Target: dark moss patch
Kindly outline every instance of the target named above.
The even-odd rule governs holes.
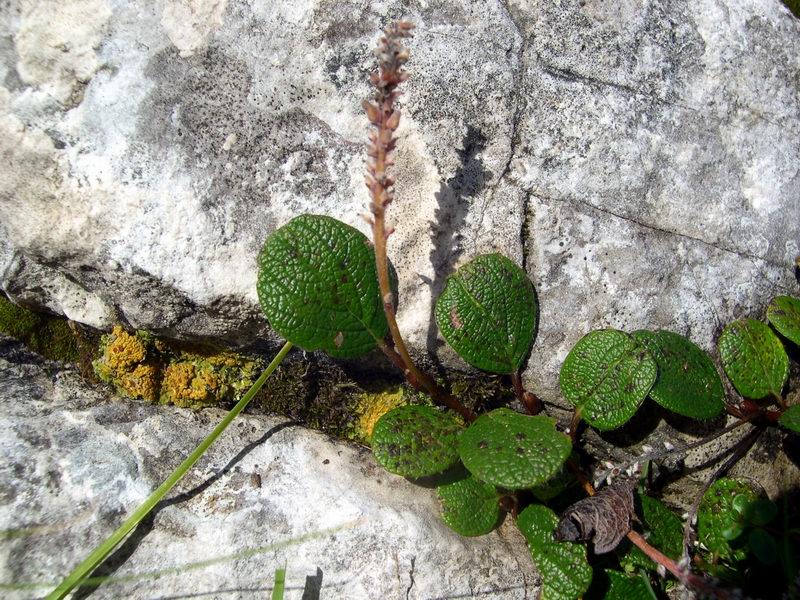
[[[307,362],[300,357],[290,355],[267,381],[252,403],[252,412],[275,413],[289,417],[306,426],[343,438],[351,438],[355,428],[356,410],[359,394],[364,391],[351,379],[340,365],[326,360],[312,360]]]
[[[0,295],[0,331],[23,342],[32,350],[48,359],[76,363],[80,358],[79,339],[75,329],[68,320],[51,315],[36,312],[12,302],[4,295]]]

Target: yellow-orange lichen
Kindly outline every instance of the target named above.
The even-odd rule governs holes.
[[[141,398],[153,402],[157,400],[158,396],[158,369],[155,365],[149,364],[139,364],[131,371],[122,373],[118,376],[117,381],[118,387],[132,397],[137,398]]]
[[[366,393],[361,395],[356,407],[357,417],[355,434],[357,438],[367,441],[371,440],[373,430],[377,422],[384,414],[397,407],[406,404],[402,387],[397,389],[376,393]]]
[[[211,370],[200,368],[189,362],[171,363],[165,370],[162,384],[161,397],[162,403],[170,403],[180,406],[187,406],[196,407],[218,403],[223,392],[221,378]]]
[[[135,365],[144,361],[146,356],[146,348],[144,344],[140,339],[133,335],[128,334],[121,326],[118,325],[113,328],[111,340],[106,347],[104,358],[106,363],[109,368],[115,371],[127,370]]]
[[[102,356],[93,363],[96,375],[126,395],[178,406],[196,408],[228,402],[235,402],[243,392],[250,387],[260,371],[261,361],[228,351],[201,345],[159,340],[144,332],[128,333],[119,325],[101,340]]]
[[[109,335],[103,337],[101,344],[103,351],[102,356],[93,363],[95,372],[100,379],[112,384],[121,392],[133,398],[140,398],[150,401],[156,401],[159,396],[159,366],[157,361],[148,360],[148,350],[147,345],[140,335],[131,335],[117,324]]]

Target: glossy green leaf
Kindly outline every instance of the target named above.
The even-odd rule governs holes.
[[[545,503],[566,491],[571,486],[577,483],[574,474],[567,468],[565,463],[556,473],[545,482],[531,488],[530,491],[537,500]],[[576,462],[580,462],[577,454],[573,453],[572,457]]]
[[[517,520],[517,524],[526,540],[533,559],[542,578],[542,587],[541,600],[573,600],[583,595],[590,585],[592,578],[592,570],[587,561],[585,545],[571,542],[555,542],[552,535],[558,523],[558,518],[553,511],[542,505],[531,505],[524,509]]]
[[[259,256],[258,296],[263,310],[272,328],[289,341],[306,350],[323,350],[332,357],[343,358],[355,357],[375,348],[377,342],[383,339],[388,330],[377,281],[374,252],[368,239],[356,229],[330,217],[306,214],[295,218],[268,237]]]
[[[729,324],[723,331],[718,343],[721,361],[726,373],[737,390],[746,398],[760,399],[772,394],[779,395],[788,377],[788,357],[779,339],[767,325],[754,319],[744,319]]]
[[[800,405],[793,405],[783,412],[778,421],[781,426],[796,433],[800,433]]]
[[[695,344],[686,338],[675,333],[663,330],[655,332],[640,330],[631,335],[646,347],[658,365],[658,376],[649,394],[652,399],[665,408],[681,415],[698,419],[709,419],[722,413],[724,409],[724,392],[721,380],[715,367],[709,356]]]
[[[499,254],[480,255],[463,266],[450,276],[436,303],[435,315],[437,324],[445,340],[465,361],[478,368],[497,373],[508,374],[515,372],[519,369],[535,337],[537,310],[537,303],[533,286],[524,271],[507,258]]]
[[[501,515],[497,490],[492,486],[481,482],[470,475],[454,482],[445,484],[437,488],[438,495],[442,506],[442,518],[449,527],[460,534],[469,537],[484,535],[490,532],[498,525]]]
[[[774,538],[764,530],[760,528],[755,528],[750,533],[748,537],[748,546],[759,561],[768,566],[775,564],[778,560],[778,546]]]
[[[615,570],[605,570],[605,574],[609,579],[610,585],[604,596],[604,600],[656,600],[656,596],[648,580],[643,575],[635,576],[630,576]]]
[[[731,505],[734,510],[741,515],[744,516],[747,511],[752,503],[747,495],[738,495],[732,500]]]
[[[561,389],[568,401],[578,408],[583,419],[598,430],[609,430],[614,429],[626,423],[635,413],[655,382],[657,374],[656,363],[645,347],[628,334],[614,329],[594,330],[581,339],[569,353],[561,369],[560,378]]]
[[[677,515],[657,499],[639,494],[642,511],[642,522],[644,530],[649,533],[648,542],[669,557],[678,560],[682,554],[683,534],[683,523]],[[638,567],[654,570],[658,567],[656,563],[646,556],[638,547],[631,545],[619,562],[628,570],[632,570]]]
[[[409,405],[396,408],[383,415],[375,425],[372,438],[372,449],[377,461],[390,472],[407,477],[418,478],[439,474],[458,462],[458,440],[463,431],[463,427],[453,416],[428,406]]]
[[[761,526],[766,525],[772,521],[777,516],[778,510],[777,505],[768,499],[764,498],[760,498],[754,502],[749,503],[743,514],[748,524],[755,526]]]
[[[800,299],[788,296],[778,296],[772,300],[767,310],[767,318],[777,331],[796,344],[800,345]]]
[[[462,461],[469,471],[479,479],[498,487],[512,490],[533,487],[546,481],[556,474],[571,452],[570,438],[555,429],[555,420],[544,416],[527,416],[505,408],[500,408],[478,417],[462,435],[459,444],[459,453]]]
[[[726,559],[741,560],[745,555],[743,549],[731,545],[731,541],[736,540],[744,530],[744,516],[734,507],[742,502],[736,498],[740,496],[746,498],[748,504],[756,501],[758,497],[755,491],[747,485],[731,478],[721,478],[712,484],[703,497],[699,508],[697,529],[699,542],[714,554]]]

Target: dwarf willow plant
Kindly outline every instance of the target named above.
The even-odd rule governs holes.
[[[499,253],[475,256],[450,276],[435,303],[435,320],[442,337],[468,364],[488,372],[510,376],[517,396],[529,415],[503,407],[478,416],[413,364],[395,321],[395,297],[386,250],[391,230],[385,226],[385,211],[394,199],[394,179],[387,174],[401,112],[394,106],[408,53],[399,42],[410,34],[410,26],[402,22],[387,29],[378,47],[380,70],[370,78],[377,92],[364,106],[371,124],[367,184],[371,197],[372,241],[349,225],[322,215],[300,215],[268,237],[259,259],[258,294],[267,319],[286,339],[307,350],[323,350],[333,357],[350,358],[378,348],[404,371],[411,385],[429,393],[433,401],[451,410],[424,405],[401,406],[384,414],[374,428],[371,443],[375,459],[389,472],[412,479],[427,478],[437,482],[443,522],[465,537],[488,534],[510,512],[527,541],[533,559],[543,577],[544,597],[574,599],[586,593],[594,577],[585,546],[578,541],[593,541],[595,554],[611,552],[627,534],[635,545],[618,550],[619,570],[601,573],[609,596],[653,597],[647,573],[660,567],[669,569],[681,582],[707,593],[720,591],[678,564],[685,552],[683,522],[659,501],[639,491],[640,520],[653,543],[630,531],[634,504],[633,485],[605,489],[597,496],[574,505],[561,519],[546,505],[563,506],[562,494],[570,483],[569,470],[582,474],[572,451],[580,421],[603,432],[619,428],[632,418],[648,398],[670,411],[692,419],[709,420],[728,410],[745,421],[765,420],[768,415],[760,406],[729,406],[717,368],[707,354],[687,338],[669,331],[597,329],[584,336],[569,353],[560,372],[560,391],[575,408],[573,421],[566,430],[541,412],[543,404],[522,386],[519,374],[536,336],[538,307],[534,286],[521,268]],[[789,365],[781,342],[767,324],[747,319],[728,326],[719,341],[723,366],[737,390],[746,398],[779,400]],[[710,486],[699,506],[699,539],[712,553],[697,557],[710,563],[738,555],[721,553],[709,539],[738,537],[747,527],[732,530],[724,508],[708,500],[721,488]],[[795,298],[778,298],[770,309],[770,321],[790,340],[797,332],[800,315]],[[793,409],[781,413],[779,421],[786,426],[798,420]],[[760,500],[753,493],[740,496],[744,511]],[[750,532],[764,548],[763,527]]]
[[[740,420],[722,433],[749,422],[755,425],[753,443],[764,426],[779,424],[793,433],[800,432],[800,406],[787,407],[782,392],[788,377],[788,356],[773,327],[791,343],[800,344],[800,299],[777,297],[766,312],[771,326],[749,318],[727,325],[718,342],[723,369],[745,400],[736,404],[727,399],[718,371],[709,356],[687,338],[669,331],[600,329],[587,334],[571,349],[560,371],[560,388],[575,413],[567,428],[542,413],[541,401],[523,388],[519,373],[536,337],[538,307],[534,286],[521,268],[499,253],[476,256],[451,275],[435,304],[435,321],[446,342],[470,365],[492,373],[510,376],[517,397],[528,415],[503,407],[478,415],[412,361],[395,320],[395,280],[388,262],[385,211],[394,199],[394,180],[388,173],[401,113],[395,105],[409,52],[401,46],[413,27],[402,21],[386,29],[377,50],[380,69],[370,77],[376,94],[363,105],[372,124],[366,182],[371,198],[372,241],[356,229],[328,216],[302,214],[269,235],[259,256],[258,297],[271,327],[288,341],[280,359],[292,344],[309,351],[321,350],[334,358],[354,358],[379,348],[403,372],[412,386],[425,392],[441,407],[413,405],[396,408],[383,415],[373,430],[372,447],[376,460],[389,472],[412,479],[435,478],[443,522],[464,537],[490,533],[509,512],[526,540],[542,579],[542,597],[569,600],[583,596],[591,585],[609,598],[654,598],[652,572],[667,569],[682,583],[703,593],[725,598],[728,593],[689,571],[687,538],[694,514],[686,525],[661,502],[638,489],[639,516],[633,514],[635,482],[619,483],[570,506],[560,519],[550,506],[565,507],[577,480],[591,496],[594,492],[575,451],[581,421],[602,432],[620,428],[634,416],[648,398],[677,415],[706,421],[726,411]],[[765,566],[780,562],[791,581],[794,556],[788,527],[769,527],[779,509],[744,483],[715,475],[697,504],[698,517],[696,562],[718,577],[735,568],[750,550]],[[56,591],[59,598],[89,573],[173,485],[188,466],[184,466]],[[584,541],[593,541],[595,554],[615,552],[616,569],[592,570]],[[632,521],[640,522],[650,541],[630,529]],[[639,457],[643,461],[664,456],[664,452]],[[634,544],[616,547],[625,535]]]

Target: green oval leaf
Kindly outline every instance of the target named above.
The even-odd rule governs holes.
[[[778,421],[781,426],[796,433],[800,433],[800,405],[795,405],[790,407],[781,414]]]
[[[443,291],[437,300],[435,310],[436,322],[445,340],[466,361],[475,367],[496,373],[509,374],[519,369],[535,337],[537,304],[533,286],[524,271],[507,258],[499,254],[489,254],[476,257],[449,277]]]
[[[332,357],[347,358],[358,356],[372,349],[387,334],[388,329],[377,281],[374,252],[368,239],[356,229],[333,218],[317,215],[300,215],[267,237],[258,259],[259,271],[257,289],[262,309],[274,330],[294,344],[306,350],[323,350]]]
[[[643,576],[629,576],[618,571],[606,569],[605,574],[609,579],[609,585],[608,589],[603,597],[604,600],[656,600],[656,596],[648,580]]]
[[[480,480],[502,488],[511,490],[528,488],[543,483],[556,474],[571,452],[570,438],[555,429],[555,420],[544,416],[526,416],[506,408],[500,408],[478,417],[462,435],[459,444],[459,453],[462,461],[469,471]]]
[[[458,439],[464,429],[453,416],[428,406],[409,405],[396,408],[383,415],[377,422],[373,431],[372,449],[377,461],[387,470],[393,473],[407,477],[418,478],[439,474],[458,462]]]
[[[574,474],[567,468],[566,463],[560,467],[556,473],[546,481],[531,488],[530,490],[534,497],[541,502],[546,503],[567,490],[570,486],[575,485],[577,481]],[[577,462],[579,462],[578,454],[572,453],[571,457]]]
[[[772,300],[767,310],[767,318],[777,331],[796,344],[800,345],[800,299],[788,296],[778,296]]]
[[[552,535],[558,523],[558,518],[553,511],[542,505],[531,505],[524,509],[517,520],[517,524],[526,540],[533,559],[542,577],[541,600],[574,600],[586,592],[592,580],[592,570],[587,561],[585,545],[571,542],[555,542]]]
[[[778,560],[778,547],[774,538],[764,530],[760,528],[756,528],[751,531],[748,537],[748,545],[753,553],[760,562],[767,566],[775,564]]]
[[[742,534],[744,517],[736,508],[743,501],[737,497],[744,497],[749,504],[757,500],[758,496],[754,490],[745,484],[730,478],[721,478],[712,484],[702,498],[698,513],[698,541],[716,555],[725,559],[741,560],[746,555],[741,548],[734,548],[730,542],[738,538]]]
[[[710,419],[724,411],[724,391],[720,377],[710,357],[694,343],[679,334],[664,330],[655,332],[640,330],[631,335],[646,347],[656,362],[658,369],[657,379],[649,393],[650,397],[661,406],[678,414],[697,419]]]
[[[718,342],[721,361],[724,369],[737,391],[747,398],[760,399],[772,394],[779,396],[788,376],[788,357],[779,339],[767,325],[754,319],[745,319],[731,323],[724,329]]]
[[[657,370],[656,363],[645,347],[628,334],[613,329],[591,331],[575,345],[566,358],[560,373],[560,387],[567,400],[577,407],[583,419],[595,428],[602,430],[614,429],[624,424],[634,415],[656,380]]]
[[[744,513],[745,518],[750,525],[759,526],[767,525],[777,516],[778,510],[777,505],[768,499],[764,498],[760,498],[754,502],[748,504]]]
[[[683,523],[677,515],[657,499],[639,494],[642,511],[642,521],[645,531],[649,532],[648,542],[669,557],[678,560],[682,554],[683,534]],[[657,564],[645,555],[638,547],[631,545],[619,562],[628,570],[632,570],[638,567],[656,571]]]
[[[442,507],[442,517],[444,522],[457,533],[469,537],[484,535],[490,532],[498,525],[501,514],[497,490],[492,486],[481,482],[470,475],[457,481],[439,486],[437,490]]]

